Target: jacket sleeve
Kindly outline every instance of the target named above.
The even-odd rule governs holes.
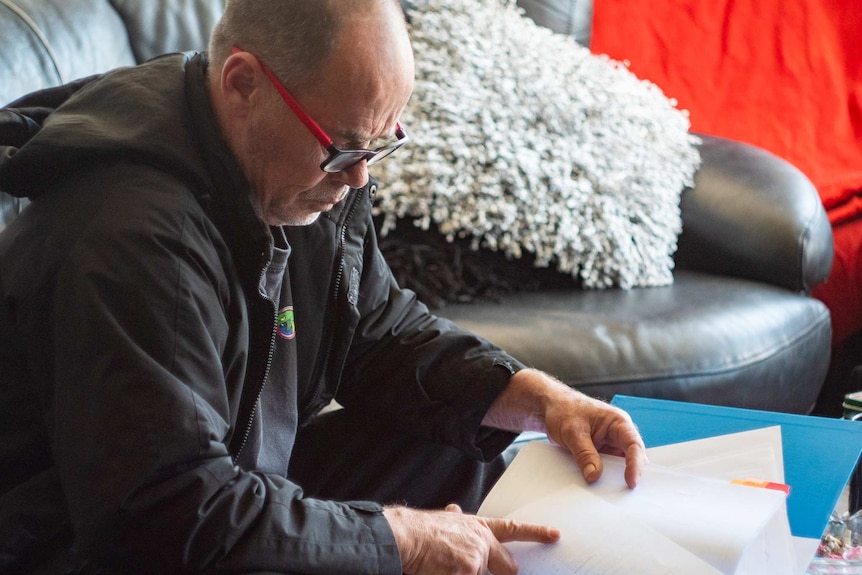
[[[453,445],[477,458],[488,460],[496,455],[514,439],[515,435],[481,426],[481,421],[493,401],[506,386],[512,374],[524,366],[499,348],[445,319],[434,316],[412,291],[400,288],[378,246],[373,224],[370,220],[364,246],[364,260],[359,299],[360,319],[336,399],[347,408],[362,409],[373,417],[381,417],[433,439]]]
[[[92,203],[86,220],[69,221],[69,236],[56,235],[50,240],[67,253],[58,257],[58,279],[46,299],[50,330],[48,349],[42,349],[44,368],[55,374],[49,420],[53,451],[79,546],[118,573],[249,572],[296,573],[401,573],[399,554],[388,525],[377,504],[331,502],[304,498],[300,488],[283,478],[244,471],[234,465],[225,442],[231,431],[234,390],[225,376],[243,369],[241,352],[229,358],[224,351],[247,335],[241,327],[241,293],[225,278],[226,250],[219,250],[217,232],[193,206],[196,200],[185,194],[187,206],[167,192],[149,203],[140,198],[153,195],[152,190],[125,183],[129,192]],[[81,190],[99,188],[100,182],[78,182]],[[60,214],[75,204],[54,207]]]

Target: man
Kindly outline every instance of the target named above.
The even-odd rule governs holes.
[[[397,121],[412,89],[412,56],[402,14],[395,0],[232,0],[212,39],[209,54],[173,55],[22,99],[0,119],[0,189],[33,201],[0,237],[0,450],[0,567],[6,572],[178,573],[183,572],[385,573],[515,573],[516,567],[501,542],[517,540],[553,542],[559,534],[550,528],[469,515],[501,469],[497,455],[520,430],[540,430],[571,451],[589,482],[601,475],[598,447],[626,455],[626,481],[634,487],[645,457],[642,441],[627,415],[523,366],[488,343],[436,317],[395,283],[376,246],[370,211],[374,189],[366,165],[387,156],[408,137]],[[317,415],[335,397],[344,409]]]

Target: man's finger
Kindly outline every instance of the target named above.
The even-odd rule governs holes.
[[[599,479],[603,470],[603,465],[599,454],[592,442],[591,438],[587,438],[586,441],[579,441],[571,451],[579,467],[582,471],[582,474],[587,483],[592,483]]]
[[[522,541],[545,543],[553,543],[559,540],[560,534],[558,529],[540,525],[524,523],[509,519],[489,518],[483,518],[486,524],[494,536],[499,542]]]
[[[641,444],[633,444],[626,450],[625,457],[626,464],[625,477],[627,485],[631,488],[635,488],[643,471],[643,467],[647,462],[647,458],[645,450]]]
[[[560,537],[560,533],[558,529],[532,524],[522,523],[509,519],[483,518],[486,524],[496,540],[490,547],[488,561],[488,568],[494,575],[515,575],[518,569],[517,564],[511,554],[501,543],[512,541],[523,541],[549,544],[558,541]]]

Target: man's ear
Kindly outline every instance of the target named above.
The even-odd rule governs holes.
[[[229,55],[222,69],[220,79],[220,85],[224,107],[231,115],[244,116],[248,114],[253,105],[257,104],[260,97],[260,80],[264,75],[260,65],[251,54],[242,52]]]

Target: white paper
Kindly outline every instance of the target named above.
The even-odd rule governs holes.
[[[562,532],[559,543],[548,545],[522,542],[505,544],[519,564],[519,575],[564,575],[568,574],[639,575],[721,575],[720,571],[655,531],[647,525],[632,518],[611,504],[585,490],[576,490],[538,500],[511,513],[509,517],[522,521],[541,524],[552,524]],[[603,517],[601,522],[589,520],[594,517]],[[572,510],[562,514],[561,509]]]
[[[772,426],[764,428],[651,448],[647,450],[649,459],[652,463],[726,480],[754,478],[784,484],[784,473],[783,452],[780,426]]]
[[[479,511],[481,515],[513,517],[536,506],[551,514],[542,517],[542,523],[555,526],[554,513],[566,529],[575,529],[568,523],[570,514],[583,526],[598,533],[611,532],[618,535],[611,549],[602,552],[615,564],[629,545],[668,549],[675,545],[695,555],[725,575],[786,575],[795,573],[796,565],[791,546],[783,492],[749,487],[651,464],[646,467],[637,488],[632,490],[625,486],[622,459],[602,455],[605,468],[601,479],[591,486],[587,485],[571,456],[559,447],[535,442],[524,447],[486,499]],[[615,509],[614,513],[594,514],[562,503],[583,500],[582,491],[601,499]],[[647,525],[652,532],[649,536],[641,529],[623,531],[632,541],[619,541],[620,528],[623,524],[636,526]],[[608,564],[600,564],[597,571],[569,571],[588,575],[610,575]],[[565,554],[578,555],[564,543]],[[587,510],[593,510],[597,505],[593,501]],[[660,545],[654,537],[664,539]]]
[[[651,448],[646,451],[652,463],[727,480],[752,478],[781,483],[785,482],[782,439],[780,425],[723,435]],[[820,543],[819,539],[792,537],[790,554],[795,558],[795,568],[788,572],[797,575],[805,573]]]

